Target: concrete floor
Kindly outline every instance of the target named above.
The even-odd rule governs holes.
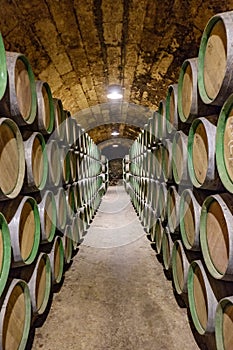
[[[110,187],[101,204],[100,208],[79,249],[70,268],[66,273],[64,283],[60,291],[54,295],[52,306],[48,316],[42,327],[37,328],[32,349],[56,350],[60,349],[71,350],[155,350],[194,350],[199,349],[191,330],[185,308],[180,308],[174,296],[171,283],[165,276],[163,270],[130,202],[129,197],[125,192],[123,186]]]

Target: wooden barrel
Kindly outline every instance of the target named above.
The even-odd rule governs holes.
[[[45,141],[43,135],[38,132],[29,133],[23,133],[24,142],[26,169],[23,187],[22,190],[23,193],[29,193],[35,191],[43,190],[46,184],[48,171],[48,161]]]
[[[182,122],[187,123],[191,123],[198,115],[199,117],[214,114],[220,109],[212,106],[206,105],[201,99],[199,95],[198,87],[197,83],[198,75],[197,69],[198,63],[198,58],[192,58],[190,59],[186,59],[183,63],[181,67],[178,83],[178,114]]]
[[[162,159],[163,149],[163,145],[161,144],[157,146],[153,153],[153,157],[155,157],[154,161],[155,163],[155,172],[157,180],[163,180],[162,165],[163,157]]]
[[[179,232],[180,228],[180,218],[179,214],[180,208],[180,195],[177,191],[175,186],[170,186],[168,190],[167,197],[167,210],[168,226],[169,230],[171,233],[172,234],[176,232]]]
[[[158,209],[159,192],[160,186],[160,182],[157,180],[151,180],[151,203],[152,209],[156,211],[156,214]]]
[[[166,136],[167,129],[166,120],[166,100],[164,99],[159,102],[158,113],[158,137],[161,142]]]
[[[78,188],[76,183],[72,185],[68,185],[66,190],[66,194],[67,210],[68,219],[71,221],[76,212],[77,207],[76,200],[77,192]]]
[[[48,255],[50,260],[51,265],[52,277],[52,281],[53,285],[59,284],[61,281],[63,276],[64,268],[64,249],[62,241],[62,239],[60,236],[56,236],[54,240],[53,245],[51,251]]]
[[[58,229],[63,232],[66,226],[67,220],[67,208],[66,195],[65,191],[63,187],[61,187],[54,193],[54,197],[56,205],[57,221],[56,219]]]
[[[162,219],[158,218],[157,219],[155,223],[151,232],[151,241],[155,243],[156,251],[159,255],[161,253],[162,243],[163,232],[164,232],[161,220]]]
[[[61,179],[61,175],[62,169],[61,170],[60,150],[58,144],[56,140],[50,140],[46,145],[47,152],[48,158],[49,169],[48,174],[48,184],[52,186],[58,186],[60,183]]]
[[[78,245],[80,241],[80,213],[77,213],[72,219],[71,223],[72,239],[73,248],[74,250],[77,249]]]
[[[77,124],[75,123],[77,122],[73,119],[69,117],[67,117],[64,122],[65,124],[65,130],[66,138],[66,142],[69,147],[72,147],[74,142],[74,133],[73,129],[74,125],[73,123]]]
[[[214,116],[206,118],[197,118],[192,124],[189,132],[188,141],[188,165],[189,175],[192,182],[194,186],[198,188],[202,188],[210,190],[223,190],[223,187],[217,171],[215,158],[215,150],[216,146],[215,142],[216,136],[216,130],[217,116]]]
[[[233,115],[233,94],[231,94],[226,100],[220,112],[217,126],[216,135],[216,163],[219,175],[222,182],[225,188],[233,194],[233,173],[232,169],[233,149],[232,147],[233,143],[233,135],[232,131]]]
[[[25,56],[19,53],[11,52],[6,52],[6,58],[8,74],[8,86],[5,94],[0,101],[0,108],[1,114],[7,117],[12,118],[16,121],[18,125],[25,125],[32,124],[35,119],[37,110],[37,106],[36,89],[34,75],[30,64]]]
[[[178,129],[178,123],[179,119],[178,114],[178,109],[177,105],[178,99],[178,84],[173,84],[169,86],[168,87],[166,98],[166,127],[168,135],[173,135]]]
[[[163,231],[162,238],[162,251],[163,263],[165,270],[170,271],[171,271],[172,265],[172,256],[173,242],[168,227],[165,227]]]
[[[61,181],[63,185],[68,185],[71,180],[71,168],[70,153],[66,146],[63,145],[59,147],[60,153],[61,171]]]
[[[186,255],[181,241],[178,240],[174,242],[174,243],[172,251],[172,274],[174,285],[176,291],[179,295],[186,294],[188,293],[187,285],[188,271],[190,264]]]
[[[54,113],[54,104],[49,84],[46,82],[40,81],[36,81],[37,104],[38,108],[37,109],[37,115],[35,120],[32,126],[33,130],[39,131],[43,134],[47,135],[52,133],[54,129],[54,118],[55,120]]]
[[[54,138],[59,141],[65,141],[65,117],[63,109],[62,101],[59,99],[53,98],[54,108]]]
[[[159,218],[160,217],[163,223],[166,223],[167,221],[167,186],[165,182],[164,182],[160,184],[159,197],[158,206],[158,210],[157,214]]]
[[[197,260],[198,261],[193,261],[190,265],[188,273],[188,297],[190,310],[193,323],[197,331],[201,334],[210,333],[214,333],[214,326],[215,314],[218,302],[214,294],[211,286],[201,262]]]
[[[46,191],[43,195],[38,197],[37,199],[39,212],[41,227],[41,243],[45,243],[52,242],[54,238],[56,227],[56,217],[57,219],[56,205],[54,195],[52,191]]]
[[[172,165],[174,181],[179,185],[186,184],[191,184],[191,182],[189,178],[188,167],[188,153],[187,149],[188,143],[188,136],[186,135],[181,131],[177,131],[174,136],[173,140],[172,151]]]
[[[73,117],[70,118],[71,122],[72,136],[73,140],[73,144],[70,146],[77,151],[78,151],[78,141],[79,129],[76,119]],[[89,149],[90,147],[90,154],[91,152],[91,141],[90,142]],[[91,139],[88,134],[89,139],[92,140]],[[90,155],[91,157],[91,154]]]
[[[32,310],[34,317],[37,317],[38,315],[42,315],[45,311],[47,307],[49,300],[51,292],[51,266],[49,256],[45,253],[40,253],[37,259],[36,265],[35,266],[34,271],[28,282],[29,289],[31,298]]]
[[[172,162],[172,141],[168,139],[166,139],[163,141],[162,154],[162,171],[163,177],[165,182],[169,183],[173,183],[174,179],[173,181]]]
[[[222,106],[225,101],[232,92],[233,82],[233,78],[231,74],[232,66],[233,62],[232,53],[233,39],[231,35],[233,28],[232,18],[233,16],[233,11],[217,14],[209,20],[203,32],[199,49],[198,62],[198,86],[201,98],[207,104]]]
[[[7,202],[7,206],[2,202],[0,205],[0,211],[5,217],[8,223],[11,239],[12,253],[13,257],[12,266],[14,267],[31,264],[36,258],[40,242],[40,221],[37,203],[34,198],[27,196],[21,196],[13,200]]]
[[[66,225],[63,237],[62,238],[63,245],[64,249],[64,256],[65,262],[66,264],[70,264],[71,260],[72,260],[73,246],[72,232],[72,228],[71,225]]]
[[[22,136],[18,127],[15,122],[7,118],[1,118],[0,121],[0,199],[11,199],[17,197],[22,188],[25,172],[25,158],[23,141]]]
[[[200,222],[200,238],[204,261],[211,275],[216,279],[233,280],[233,266],[232,262],[233,242],[232,238],[233,234],[232,219],[233,221],[233,202],[232,195],[228,193],[223,194],[213,195],[207,197],[202,206]]]
[[[200,259],[201,256],[199,252],[187,251],[180,240],[176,240],[174,243],[172,253],[172,273],[174,286],[177,293],[178,294],[182,296],[185,302],[186,304],[187,302],[188,284],[188,273],[189,267],[192,261],[199,259]]]
[[[7,84],[7,69],[6,58],[6,54],[3,39],[1,33],[0,34],[0,63],[1,61],[0,68],[0,74],[1,78],[0,89],[0,100],[2,99],[6,90]]]
[[[217,350],[230,350],[232,349],[233,337],[233,296],[232,296],[221,299],[217,307],[215,319],[215,336],[217,348]]]
[[[198,333],[202,334],[214,333],[215,329],[216,320],[215,319],[218,303],[221,299],[232,295],[232,290],[233,286],[232,283],[217,280],[209,275],[206,271],[203,264],[200,260],[195,260],[191,262],[188,273],[188,294],[189,306],[192,319],[194,325]]]
[[[5,297],[2,304],[0,312],[0,331],[1,335],[0,346],[1,349],[8,349],[12,350],[25,349],[29,335],[31,318],[31,305],[30,294],[28,286],[23,280],[13,279],[8,289]]]
[[[0,214],[0,296],[1,296],[5,287],[7,282],[10,269],[11,261],[11,243],[10,234],[7,222],[3,214],[1,212]]]
[[[199,233],[200,229],[200,224],[201,208],[203,203],[207,196],[206,191],[193,191],[189,189],[185,189],[182,193],[180,197],[180,209],[179,213],[180,217],[180,230],[183,243],[186,249],[191,250],[198,251],[201,249],[200,244],[200,237]]]

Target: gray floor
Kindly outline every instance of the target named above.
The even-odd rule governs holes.
[[[162,266],[158,261],[126,193],[122,186],[110,187],[102,202],[101,206],[76,256],[70,269],[66,272],[64,283],[59,293],[55,294],[50,312],[47,319],[42,327],[36,329],[33,349],[60,350],[106,350],[110,349],[123,350],[199,350],[190,328],[187,315],[187,310],[178,306],[173,294],[171,282],[165,278]]]

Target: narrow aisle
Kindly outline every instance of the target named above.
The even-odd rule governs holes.
[[[36,329],[33,349],[59,350],[57,349],[76,350],[177,350],[183,349],[194,350],[198,349],[189,326],[186,309],[181,309],[175,300],[172,290],[171,282],[165,278],[161,264],[159,263],[134,210],[129,200],[129,196],[125,192],[123,186],[109,187],[98,212],[82,243],[70,269],[65,273],[65,280],[60,292],[54,295],[52,306],[47,319],[42,327]]]

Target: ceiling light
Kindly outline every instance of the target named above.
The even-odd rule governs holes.
[[[122,99],[123,95],[122,88],[120,85],[113,84],[115,85],[111,85],[108,87],[107,98],[110,99],[116,100],[118,99]]]
[[[113,136],[118,136],[119,134],[119,132],[118,131],[114,131],[110,134]]]
[[[119,146],[117,144],[113,144],[112,146],[113,148],[117,148]]]

